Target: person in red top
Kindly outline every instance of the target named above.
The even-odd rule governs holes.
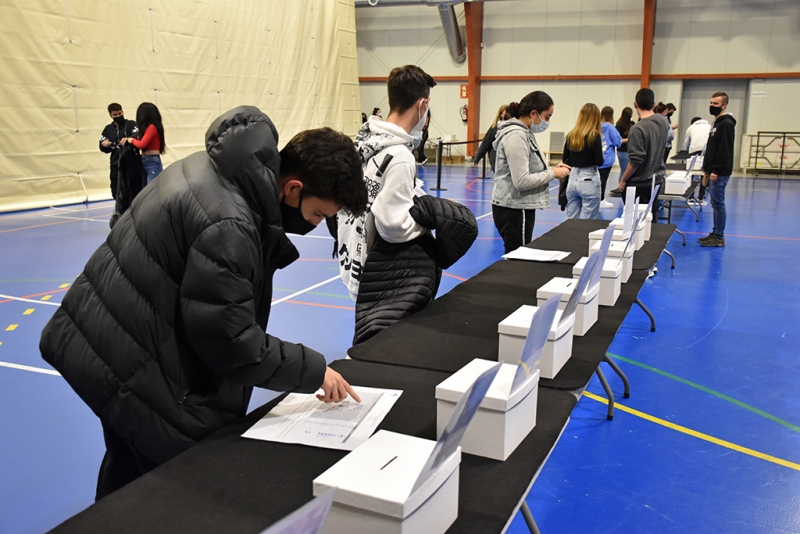
[[[157,107],[153,103],[145,102],[138,107],[136,116],[139,129],[139,138],[128,138],[122,139],[121,143],[129,142],[142,151],[142,164],[146,173],[146,181],[144,185],[148,184],[160,174],[163,168],[160,156],[165,150],[164,132],[161,115]]]

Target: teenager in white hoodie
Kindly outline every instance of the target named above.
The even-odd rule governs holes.
[[[430,89],[436,85],[432,77],[416,66],[408,65],[392,69],[387,81],[390,112],[385,121],[372,117],[362,125],[355,142],[363,164],[364,177],[368,191],[368,208],[362,216],[355,217],[345,212],[339,212],[337,219],[338,233],[338,250],[341,277],[353,300],[357,300],[359,285],[364,264],[377,235],[389,243],[404,243],[419,237],[428,231],[412,218],[409,211],[414,204],[413,197],[425,195],[422,181],[417,178],[415,160],[412,150],[420,144],[429,106]]]

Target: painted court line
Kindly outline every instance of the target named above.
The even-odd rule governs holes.
[[[3,367],[32,372],[57,376],[62,376],[58,372],[54,370],[35,367],[4,362],[0,361],[0,367]]]
[[[110,219],[91,218],[83,217],[73,217],[69,216],[55,215],[47,214],[42,217],[65,219],[72,220],[79,220],[93,222],[97,222],[108,223]],[[96,217],[108,217],[108,215],[102,215]]]
[[[691,429],[645,413],[615,402],[615,408],[646,420],[691,436],[747,455],[798,471],[800,471],[800,464],[792,462],[732,443]],[[591,399],[604,404],[608,404],[608,400],[584,390],[583,395]]]
[[[719,392],[648,365],[607,351],[608,356],[631,364],[656,373],[660,375],[697,389],[738,406],[770,420],[794,431],[800,433],[800,426],[795,425],[781,419],[750,405]]]
[[[6,299],[5,302],[10,301],[15,301],[31,303],[38,304],[43,304],[53,306],[60,306],[60,304],[58,303],[39,300],[33,300],[25,298],[9,296],[9,295],[0,294],[0,299]]]
[[[281,303],[294,298],[302,294],[306,293],[340,278],[341,276],[337,275],[317,284],[311,286],[282,298],[272,301],[271,306],[274,306]]]

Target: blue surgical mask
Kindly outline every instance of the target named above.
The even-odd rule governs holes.
[[[531,132],[535,134],[544,132],[548,128],[550,123],[547,121],[541,120],[539,124],[532,123],[530,128]]]

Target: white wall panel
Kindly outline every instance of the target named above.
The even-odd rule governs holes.
[[[800,80],[752,80],[751,85],[751,91],[747,124],[747,133],[754,134],[760,131],[800,131],[800,108],[790,103],[795,102],[800,94]]]

